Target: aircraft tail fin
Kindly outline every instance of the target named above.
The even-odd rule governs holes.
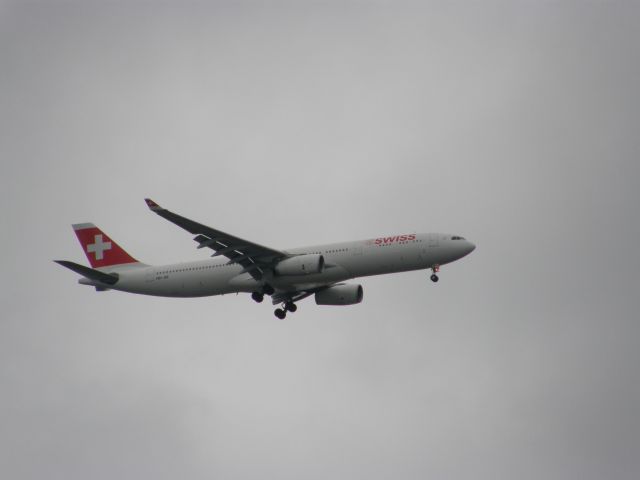
[[[91,223],[73,224],[75,233],[90,263],[93,268],[109,267],[117,265],[140,263],[123,249],[100,229]]]

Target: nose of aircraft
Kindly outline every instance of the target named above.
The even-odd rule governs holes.
[[[466,241],[466,244],[467,250],[466,254],[468,254],[474,251],[476,247],[477,246],[473,243],[469,241]]]
[[[469,254],[475,250],[476,246],[475,244],[463,238],[464,237],[453,235],[450,244],[452,248],[452,254],[453,252],[457,260]]]
[[[475,250],[476,246],[475,244],[467,240],[462,240],[464,241],[461,241],[458,247],[461,257],[468,255]]]

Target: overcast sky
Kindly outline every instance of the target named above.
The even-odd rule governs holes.
[[[638,211],[640,196],[640,7],[636,2],[268,2],[24,2],[0,1],[0,261],[0,477],[10,479],[392,479],[637,479],[640,475],[640,225]],[[363,279],[365,302],[351,307],[317,307],[311,298],[283,322],[274,318],[270,304],[254,304],[247,295],[194,299],[166,299],[96,291],[77,284],[77,275],[52,263],[53,258],[87,263],[69,224],[93,221],[141,261],[156,264],[206,258],[185,232],[147,211],[144,196],[196,220],[276,249],[416,231],[460,233],[478,245],[474,254],[444,268],[436,286],[424,271]]]

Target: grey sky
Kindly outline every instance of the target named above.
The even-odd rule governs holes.
[[[404,478],[635,479],[640,475],[639,221],[640,7],[632,2],[361,2],[256,4],[161,2],[0,2],[0,182],[2,255],[0,345],[0,477],[16,479],[111,478],[372,479]],[[408,231],[442,231],[463,234],[479,246],[470,257],[444,268],[437,286],[423,272],[364,279],[365,303],[345,308],[316,307],[310,300],[283,323],[245,296],[181,300],[93,292],[51,259],[85,261],[69,224],[94,221],[141,261],[157,263],[203,258],[187,234],[146,211],[145,196],[199,221],[276,248],[369,237]]]

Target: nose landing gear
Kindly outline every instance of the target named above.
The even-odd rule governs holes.
[[[435,265],[433,266],[432,267],[432,272],[433,272],[430,278],[434,283],[438,282],[439,278],[437,274],[439,272],[440,268],[440,266],[439,265]]]

